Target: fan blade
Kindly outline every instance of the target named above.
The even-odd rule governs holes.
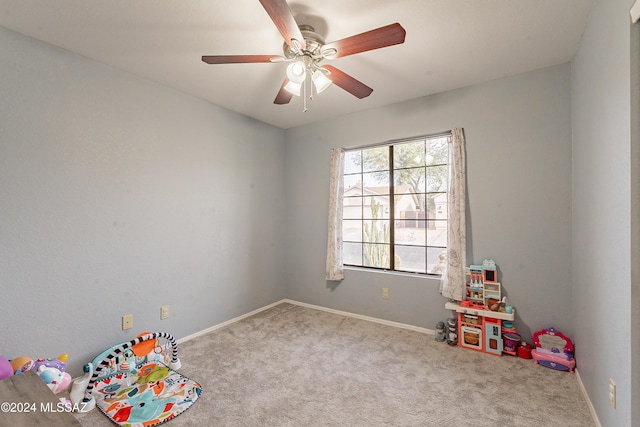
[[[289,80],[285,76],[285,79],[274,101],[274,104],[282,105],[287,104],[292,100],[293,94],[288,91],[284,89],[285,85],[287,84]]]
[[[322,47],[322,51],[326,53],[326,58],[338,58],[358,53],[385,47],[404,43],[406,32],[404,28],[398,23],[388,25],[340,40],[326,44]],[[334,49],[335,53],[326,52]]]
[[[286,42],[290,47],[293,44],[292,39],[296,39],[299,44],[300,48],[304,49],[306,46],[305,41],[300,30],[288,5],[285,0],[260,0],[260,2],[272,20]]]
[[[209,64],[220,64],[243,63],[258,63],[277,62],[281,62],[285,59],[276,55],[213,55],[211,56],[202,56],[202,61]]]
[[[346,91],[361,99],[370,95],[373,91],[373,89],[347,74],[330,65],[326,65],[322,67],[330,72],[328,78],[335,84]]]

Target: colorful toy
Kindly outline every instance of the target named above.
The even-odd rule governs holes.
[[[501,319],[486,317],[484,318],[485,342],[485,352],[500,356],[504,349],[504,343],[502,335]]]
[[[531,353],[535,364],[541,364],[546,367],[557,370],[567,370],[572,373],[576,363],[573,356],[574,348],[571,340],[560,332],[552,328],[547,328],[534,333],[533,338],[536,347]]]
[[[504,351],[510,354],[516,354],[517,348],[521,340],[521,336],[515,332],[505,332],[503,335],[504,347]]]
[[[7,378],[13,375],[14,372],[12,366],[8,360],[1,356],[0,357],[0,380]]]
[[[517,353],[518,357],[526,359],[531,359],[532,357],[532,346],[525,342],[523,340],[517,350]]]
[[[170,334],[161,332],[143,334],[135,339],[111,348],[101,354],[91,363],[86,364],[84,377],[75,381],[70,394],[71,407],[84,412],[89,411],[96,406],[115,423],[122,425],[156,425],[174,418],[191,406],[198,398],[201,392],[201,385],[183,376],[173,369],[180,369],[181,363],[177,356],[177,343]],[[160,338],[168,341],[164,346],[160,344]],[[151,344],[139,345],[147,340]],[[132,374],[135,368],[137,374]]]
[[[12,367],[15,375],[32,369],[34,365],[34,360],[27,356],[20,356],[10,361]]]
[[[68,373],[60,371],[59,369],[53,367],[49,367],[42,365],[38,368],[37,372],[40,377],[51,390],[56,394],[65,389],[71,382],[71,377]]]
[[[38,372],[40,367],[43,366],[57,369],[63,373],[66,369],[68,357],[68,354],[64,353],[59,355],[57,359],[50,358],[44,359],[38,358],[34,363],[32,369]]]
[[[469,306],[485,306],[492,311],[500,311],[502,304],[501,285],[497,280],[497,268],[494,260],[485,259],[481,265],[472,265],[466,268],[466,300],[469,301]]]
[[[182,366],[177,354],[177,344],[170,334],[159,332],[155,333],[141,332],[136,339],[116,345],[102,352],[83,368],[85,374],[82,378],[75,381],[70,394],[70,398],[75,408],[80,404],[87,411],[93,409],[96,403],[95,398],[90,395],[94,383],[114,375],[126,375],[125,380],[132,383],[136,374],[142,375],[145,373],[137,371],[145,364],[151,361],[160,362],[162,353],[164,353],[164,360],[170,369],[178,369]],[[169,341],[166,347],[160,346],[159,338],[165,338]]]
[[[497,283],[497,268],[494,260],[484,260],[482,265],[483,273],[483,279],[484,283]]]

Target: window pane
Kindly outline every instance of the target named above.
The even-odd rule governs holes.
[[[409,143],[401,144],[394,146],[394,169],[406,168],[425,165],[425,140],[418,141]]]
[[[361,172],[361,168],[362,160],[361,151],[351,151],[345,152],[344,161],[344,173],[347,174],[357,173]]]
[[[397,245],[395,248],[396,260],[396,264],[395,268],[398,270],[420,273],[427,273],[426,258],[426,248],[417,246],[401,246]]]
[[[394,236],[394,243],[405,245],[414,245],[425,246],[427,234],[427,230],[425,229],[426,221],[408,216],[413,212],[405,212],[405,218],[398,221],[396,221],[396,226]],[[418,214],[425,214],[422,212],[415,212]]]
[[[446,261],[446,255],[447,251],[443,248],[427,248],[427,272],[431,274],[442,274]]]
[[[343,245],[343,264],[362,266],[362,243],[355,243],[345,242]]]
[[[414,193],[425,192],[425,180],[426,168],[422,167],[420,168],[416,168],[402,169],[394,171],[395,189],[395,194],[406,193]]]
[[[436,246],[447,247],[447,222],[440,220],[428,220],[427,223],[427,246]]]
[[[441,138],[429,139],[426,144],[426,149],[427,153],[426,160],[427,165],[435,164],[434,165],[444,164],[448,164],[448,138],[446,137]]]
[[[390,246],[387,244],[374,244],[365,243],[363,246],[363,265],[369,267],[386,268],[390,268],[389,253],[390,255]]]
[[[364,184],[365,190],[369,192],[369,194],[389,194],[390,190],[389,189],[390,182],[388,177],[390,176],[389,171],[384,171],[380,172],[376,172],[366,173],[362,175],[362,179]]]
[[[363,241],[369,243],[390,243],[390,230],[389,225],[390,225],[388,220],[368,220],[370,221],[365,220],[363,228],[364,228]]]
[[[382,146],[363,150],[362,151],[362,168],[363,172],[380,171],[384,171],[389,169],[389,146]]]
[[[427,219],[432,219],[447,220],[447,198],[448,200],[447,193],[432,193],[426,195],[427,215]]]
[[[354,175],[344,175],[344,181],[343,179],[344,187],[344,196],[347,197],[355,195],[362,195],[362,174],[356,174]]]
[[[395,201],[394,207],[396,214],[396,218],[400,218],[400,212],[409,211],[425,211],[425,194],[419,193],[415,193],[411,194],[404,194],[396,195],[394,199]]]
[[[447,178],[448,168],[445,164],[444,166],[435,166],[427,168],[427,192],[442,192],[447,191]]]
[[[389,219],[390,217],[389,196],[373,196],[363,198],[363,217],[369,219]]]
[[[361,242],[363,237],[362,228],[362,221],[358,220],[343,220],[343,241]]]
[[[343,219],[362,219],[362,197],[345,197],[343,200]]]

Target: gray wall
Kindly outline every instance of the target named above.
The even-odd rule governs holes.
[[[516,328],[529,341],[532,333],[545,327],[554,326],[571,336],[574,332],[571,311],[571,182],[570,65],[566,64],[351,115],[325,122],[286,130],[287,216],[290,231],[287,237],[287,297],[304,302],[433,329],[438,321],[446,319],[451,313],[443,308],[446,300],[438,294],[438,281],[430,278],[394,275],[348,269],[341,284],[327,283],[324,278],[327,231],[329,151],[331,147],[350,147],[448,130],[454,127],[463,127],[466,135],[469,210],[468,227],[468,263],[479,263],[486,258],[494,258],[499,268],[499,277],[517,313]],[[381,299],[381,287],[390,287],[390,300]]]
[[[80,375],[82,364],[110,346],[134,338],[139,332],[161,330],[182,337],[285,298],[283,253],[284,213],[284,131],[31,39],[0,27],[0,325],[0,354],[10,359],[24,354],[34,358],[69,353],[71,375]],[[133,313],[133,330],[121,331],[121,315]],[[169,304],[172,317],[159,321],[160,306]]]
[[[632,219],[637,226],[638,217],[631,218],[632,206],[637,215],[638,186],[636,182],[633,193],[631,185],[633,151],[634,174],[637,178],[638,165],[637,134],[635,150],[631,150],[631,81],[630,58],[630,27],[629,10],[633,0],[598,0],[596,4],[572,66],[573,180],[573,309],[578,347],[580,375],[603,426],[624,426],[639,425],[640,419],[631,420],[632,406],[638,406],[637,381],[634,401],[631,395],[631,360],[638,355],[638,330],[631,330],[631,270],[633,258],[637,269],[638,255],[631,252],[631,229],[635,230],[634,239],[638,238],[637,227],[632,228]],[[617,410],[611,407],[608,397],[609,377],[617,383]],[[637,308],[638,298],[637,291],[634,297]],[[634,241],[635,252],[639,248]]]
[[[640,305],[640,196],[640,147],[640,93],[640,23],[635,23],[631,29],[631,69],[630,73],[631,81],[631,181],[631,284],[631,333],[630,337],[631,343],[631,402],[640,402],[640,310],[632,310]],[[640,425],[640,405],[632,405],[632,421]]]

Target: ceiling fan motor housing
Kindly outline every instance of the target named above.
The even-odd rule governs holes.
[[[299,28],[304,39],[306,45],[304,49],[301,49],[294,46],[290,46],[286,43],[283,44],[284,57],[291,59],[301,56],[307,56],[315,60],[316,62],[322,59],[321,52],[321,48],[325,43],[324,38],[319,35],[311,25],[299,25]]]

